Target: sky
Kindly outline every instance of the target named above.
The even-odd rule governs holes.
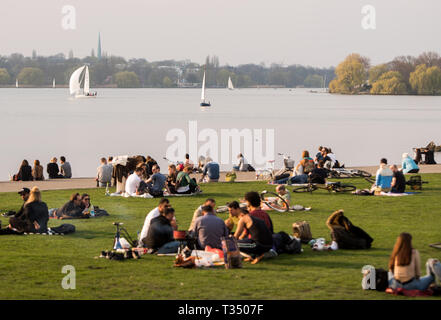
[[[400,55],[418,55],[424,51],[434,51],[441,53],[439,34],[441,30],[441,20],[438,16],[441,11],[441,1],[437,0],[361,0],[154,0],[47,0],[41,1],[25,0],[0,0],[0,56],[18,52],[30,57],[34,48],[39,55],[50,55],[62,52],[67,55],[71,49],[76,57],[89,56],[93,47],[96,53],[98,33],[101,32],[103,52],[128,58],[144,58],[150,61],[173,59],[179,60],[188,59],[202,64],[207,55],[218,55],[221,65],[236,65],[248,63],[264,63],[299,64],[320,67],[335,66],[350,53],[357,52],[370,58],[373,64],[387,62]],[[375,29],[364,29],[361,22],[367,14],[362,14],[362,8],[370,4],[375,10]],[[65,5],[75,7],[75,29],[64,29],[67,13],[62,11]]]

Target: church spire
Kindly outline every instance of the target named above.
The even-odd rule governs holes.
[[[101,59],[101,45],[100,32],[98,36],[98,41],[97,54],[97,58],[100,59]]]

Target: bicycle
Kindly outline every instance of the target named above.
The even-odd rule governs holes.
[[[352,185],[348,184],[343,184],[340,182],[329,182],[326,184],[319,184],[310,182],[305,186],[295,187],[292,191],[296,193],[301,193],[310,192],[312,195],[312,192],[317,190],[320,189],[326,190],[329,192],[342,193],[348,192],[352,192],[356,190],[356,187]]]
[[[274,167],[275,160],[268,160],[265,168],[261,169],[256,169],[256,180],[262,179],[260,180],[272,180],[274,173],[275,168]]]
[[[357,169],[337,168],[332,168],[329,174],[329,178],[343,179],[344,178],[354,178],[358,177],[367,178],[373,177],[371,176],[373,175],[366,171]]]
[[[278,212],[289,212],[290,208],[288,204],[285,199],[282,198],[279,194],[265,190],[260,193],[261,201],[270,208]],[[282,206],[276,203],[278,202],[276,201],[280,201],[282,202]]]
[[[256,181],[260,178],[263,180],[275,180],[284,178],[289,177],[292,173],[294,169],[294,160],[291,159],[290,156],[283,153],[278,153],[278,156],[283,156],[283,167],[279,171],[275,172],[275,160],[271,160],[267,161],[267,165],[265,168],[256,170]]]

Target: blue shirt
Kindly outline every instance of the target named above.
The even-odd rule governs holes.
[[[152,190],[156,192],[158,192],[162,191],[165,185],[166,178],[165,175],[164,175],[160,173],[156,173],[152,175]]]
[[[402,160],[402,163],[403,173],[407,173],[412,170],[415,169],[419,169],[418,165],[415,162],[410,156],[408,156]]]
[[[219,173],[220,169],[219,168],[219,164],[215,162],[209,162],[204,166],[203,175],[209,175],[207,176],[211,179],[219,179]]]
[[[384,166],[379,169],[378,170],[376,174],[376,181],[375,185],[382,188],[383,189],[387,189],[391,188],[392,179],[393,177],[393,172],[386,166]]]

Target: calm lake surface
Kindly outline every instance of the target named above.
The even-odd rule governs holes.
[[[27,159],[30,163],[38,158],[45,168],[51,157],[64,155],[71,164],[74,177],[89,177],[95,175],[100,156],[150,154],[159,162],[164,173],[168,162],[162,159],[173,142],[166,142],[167,132],[176,127],[188,132],[189,121],[197,121],[198,132],[208,128],[218,131],[220,147],[220,129],[263,129],[265,142],[265,129],[274,129],[275,142],[274,151],[290,154],[297,163],[300,159],[300,152],[305,149],[315,155],[318,145],[330,146],[339,160],[349,166],[376,165],[381,157],[387,157],[391,163],[400,163],[402,152],[412,153],[412,147],[424,146],[431,141],[441,144],[441,97],[393,96],[348,96],[313,93],[306,89],[242,89],[231,91],[224,89],[208,89],[206,94],[213,106],[206,111],[199,107],[200,89],[98,89],[97,99],[71,99],[66,88],[52,89],[14,89],[0,89],[0,121],[1,125],[0,180],[7,180],[9,174],[16,173],[22,160]],[[276,166],[280,166],[282,158],[275,156]],[[231,165],[224,165],[222,169],[230,169]],[[256,168],[265,166],[255,163]]]

